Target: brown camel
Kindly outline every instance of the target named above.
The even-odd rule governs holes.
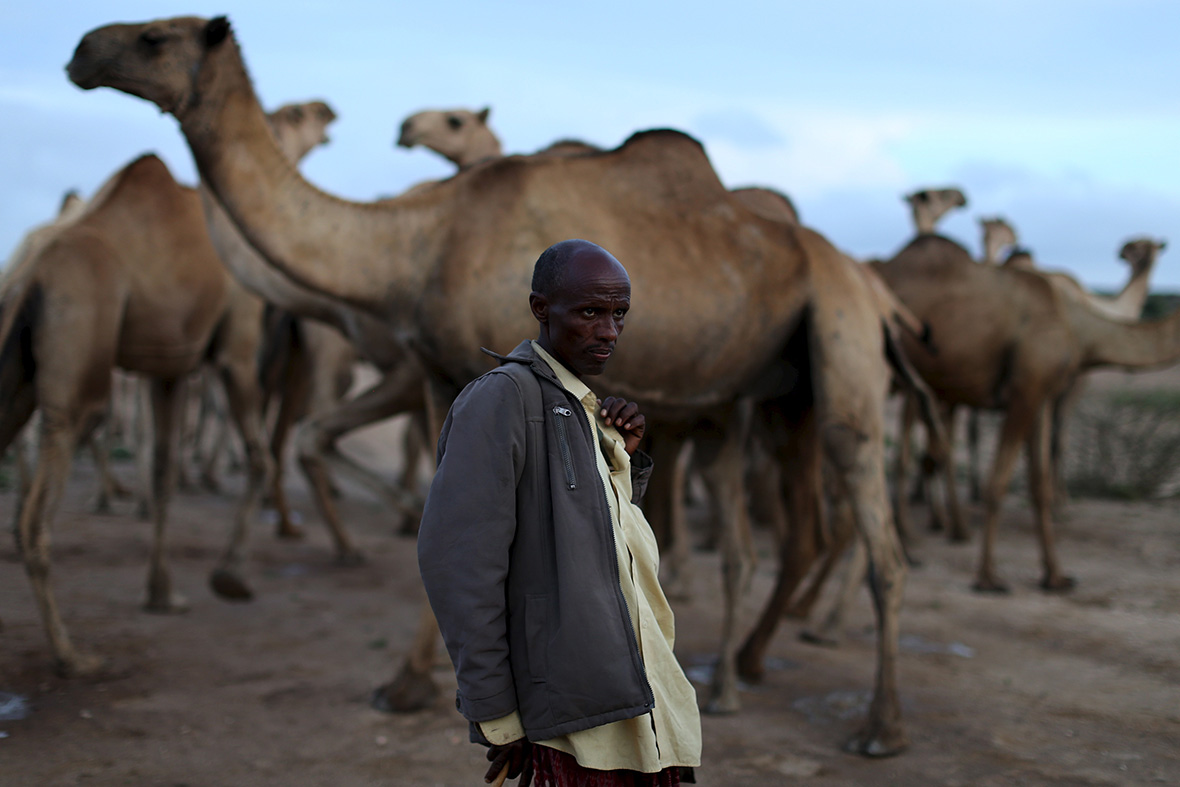
[[[88,436],[103,413],[109,394],[113,367],[149,377],[154,427],[151,494],[154,531],[146,609],[157,613],[183,610],[187,604],[174,592],[165,560],[164,539],[181,394],[185,377],[207,359],[218,368],[249,459],[249,483],[236,515],[229,553],[237,550],[256,509],[267,474],[255,360],[260,332],[260,302],[232,281],[209,240],[197,191],[177,184],[160,158],[147,154],[118,171],[71,221],[59,222],[6,278],[0,300],[0,392],[10,405],[0,415],[0,452],[7,446],[37,409],[41,415],[37,464],[18,506],[18,540],[58,668],[63,674],[88,674],[103,665],[99,658],[76,650],[60,617],[50,583],[50,557],[47,531],[69,472],[75,444]]]
[[[487,125],[491,107],[486,107],[476,112],[464,109],[440,110],[425,110],[410,116],[403,121],[396,144],[401,147],[410,148],[420,145],[429,147],[462,169],[486,158],[495,158],[502,155],[502,148],[498,138]]]
[[[145,98],[178,117],[204,181],[255,249],[291,284],[375,317],[409,346],[427,371],[433,427],[461,386],[490,367],[479,346],[505,350],[536,330],[521,302],[536,254],[556,239],[584,236],[610,249],[628,264],[637,301],[645,304],[600,389],[642,402],[650,420],[689,423],[711,416],[723,426],[727,457],[740,450],[741,418],[734,415],[736,403],[755,394],[784,433],[779,459],[793,469],[786,488],[795,523],[815,522],[820,455],[826,455],[855,511],[857,524],[870,546],[880,630],[876,690],[867,726],[852,742],[855,749],[875,756],[896,752],[905,744],[896,692],[897,616],[905,570],[891,525],[884,479],[882,409],[888,382],[882,332],[867,284],[838,264],[841,254],[816,233],[758,217],[721,185],[698,142],[672,131],[638,133],[618,149],[581,156],[512,156],[474,166],[418,195],[363,206],[330,197],[305,182],[274,146],[226,19],[182,18],[99,28],[83,37],[68,68],[71,79],[85,89],[105,85]],[[793,549],[784,554],[778,591],[740,656],[744,673],[755,676],[786,597],[814,557]],[[418,640],[399,687],[429,698],[437,633],[431,617],[425,615]],[[725,474],[740,479],[740,462],[730,461]],[[728,506],[741,512],[740,495],[732,494]]]
[[[1136,369],[1171,363],[1180,357],[1180,315],[1154,323],[1127,324],[1108,319],[1083,300],[1066,296],[1049,279],[1035,272],[974,264],[964,248],[941,236],[919,235],[892,260],[876,268],[909,308],[931,326],[940,351],[934,356],[911,356],[921,375],[945,403],[1005,411],[999,446],[985,494],[986,518],[981,557],[975,587],[986,592],[1006,590],[994,569],[993,546],[1000,508],[1021,444],[1028,448],[1030,485],[1036,510],[1045,590],[1065,590],[1074,584],[1059,568],[1054,547],[1052,521],[1052,482],[1049,471],[1051,413],[1053,403],[1087,369],[1105,365]]]

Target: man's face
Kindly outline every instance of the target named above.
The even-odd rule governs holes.
[[[539,344],[578,377],[601,374],[613,352],[615,344],[624,327],[624,319],[630,305],[630,280],[620,263],[601,249],[587,247],[570,260],[561,286],[547,298],[534,293],[530,300],[533,312],[541,324]]]

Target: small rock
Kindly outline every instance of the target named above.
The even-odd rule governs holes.
[[[87,710],[82,710],[80,713],[80,717],[84,719],[92,719],[93,717],[91,711]]]
[[[377,746],[385,746],[388,742],[388,738],[385,736],[378,736],[374,739]]]

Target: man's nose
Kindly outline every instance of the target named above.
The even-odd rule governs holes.
[[[599,321],[598,337],[600,340],[613,341],[617,340],[619,332],[612,315],[607,315],[605,318]]]

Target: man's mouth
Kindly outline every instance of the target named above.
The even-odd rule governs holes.
[[[590,350],[589,354],[599,360],[606,361],[611,355],[614,349],[610,348],[596,348]]]

